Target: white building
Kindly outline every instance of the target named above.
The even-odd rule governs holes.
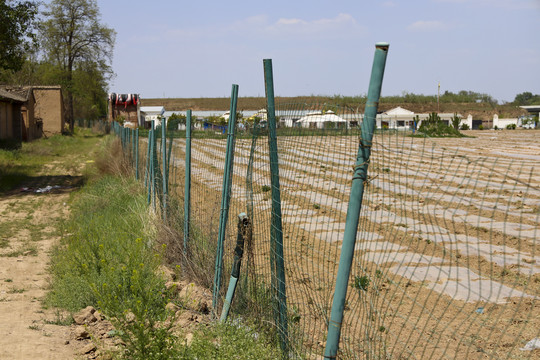
[[[376,116],[376,127],[379,129],[383,128],[394,129],[398,129],[403,130],[412,128],[415,120],[415,113],[399,106]]]
[[[164,115],[166,109],[162,106],[141,106],[140,109],[141,118],[139,121],[145,123],[143,122],[148,122],[155,121],[155,125],[156,127],[161,125],[161,120]]]
[[[420,113],[418,114],[398,106],[398,107],[392,109],[377,115],[376,122],[376,127],[379,129],[383,128],[401,130],[406,130],[414,128],[416,120],[417,121],[416,128],[419,128],[423,120],[427,119],[431,115],[428,113]],[[439,113],[438,115],[442,121],[448,125],[451,125],[451,121],[454,117],[454,113]],[[460,126],[465,122],[461,114],[456,115],[461,119]]]
[[[497,114],[494,114],[493,119],[493,128],[501,129],[505,129],[508,125],[513,125],[518,126],[518,118],[510,118],[500,119]]]
[[[308,113],[297,121],[301,127],[308,128],[315,128],[322,129],[328,126],[328,124],[332,124],[336,127],[342,126],[343,127],[347,127],[347,121],[344,119],[338,116],[332,111],[330,110],[323,114],[322,111],[317,111]]]

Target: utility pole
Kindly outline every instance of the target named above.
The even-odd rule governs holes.
[[[440,98],[440,80],[438,83],[438,88],[437,103],[437,114],[441,113],[440,112],[439,100]]]

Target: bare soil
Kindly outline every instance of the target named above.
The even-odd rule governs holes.
[[[72,339],[71,315],[56,309],[45,307],[43,300],[49,286],[48,266],[51,248],[60,240],[60,233],[57,225],[69,215],[68,201],[70,192],[77,188],[82,182],[81,172],[68,172],[59,164],[51,163],[43,167],[42,174],[0,198],[0,294],[0,359],[53,359],[58,360],[79,358],[79,344]],[[84,161],[80,158],[81,165],[79,169],[84,168]]]
[[[387,134],[376,135],[369,172],[370,178],[364,201],[352,279],[370,279],[364,293],[351,284],[348,294],[341,344],[342,358],[354,358],[385,354],[392,358],[536,358],[540,350],[529,352],[519,350],[530,340],[538,337],[540,266],[536,241],[539,229],[540,180],[536,168],[540,157],[538,131],[504,131],[467,131],[468,138],[421,139]],[[347,137],[278,137],[283,231],[287,280],[287,301],[297,323],[305,348],[311,348],[313,357],[322,356],[345,219],[354,156],[358,147],[358,139]],[[223,175],[225,140],[194,139],[192,143],[192,221],[209,225],[219,215],[219,197]],[[255,151],[252,178],[254,205],[253,261],[257,279],[269,282],[269,231],[270,193],[261,189],[270,185],[266,139],[260,139]],[[251,140],[236,139],[230,215],[245,211],[250,202],[245,187]],[[175,184],[183,184],[183,138],[175,141]],[[224,254],[232,254],[235,232],[230,230]],[[234,216],[230,216],[229,229],[235,229]]]

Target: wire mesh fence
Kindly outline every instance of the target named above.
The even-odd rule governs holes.
[[[364,118],[355,110],[327,104],[274,104],[271,60],[264,60],[267,103],[266,115],[236,125],[238,85],[233,85],[227,135],[223,135],[224,127],[204,126],[205,131],[169,133],[163,128],[149,130],[144,151],[138,151],[138,134],[114,125],[137,170],[144,164],[144,183],[148,191],[148,203],[162,215],[163,220],[177,230],[168,252],[169,259],[180,264],[188,276],[213,289],[213,316],[226,320],[228,313],[254,321],[258,330],[273,334],[286,358],[418,358],[527,358],[538,354],[540,312],[538,304],[540,261],[536,247],[540,213],[540,178],[535,172],[539,139],[530,136],[529,144],[510,154],[490,145],[509,146],[495,136],[490,139],[455,138],[451,140],[412,136],[409,132],[373,132],[388,43],[378,43],[376,52]],[[429,123],[439,130],[446,126],[434,117]],[[514,150],[521,143],[512,138]],[[455,130],[444,134],[460,135]]]
[[[338,357],[350,359],[375,358],[451,359],[470,358],[518,359],[537,357],[539,350],[529,350],[540,336],[540,258],[537,247],[540,215],[540,176],[537,171],[539,141],[534,131],[487,133],[477,133],[477,138],[434,139],[410,136],[409,132],[380,131],[375,134],[354,257],[345,306]],[[223,262],[216,314],[223,305],[237,238],[238,215],[243,212],[250,218],[252,228],[244,246],[244,256],[235,297],[232,303],[231,316],[249,318],[265,331],[286,336],[286,357],[316,359],[323,357],[350,192],[351,179],[359,142],[358,124],[363,118],[352,110],[326,104],[277,104],[276,111],[283,127],[277,131],[286,297],[286,329],[280,319],[275,262],[276,253],[271,243],[272,184],[269,159],[268,130],[264,125],[246,126],[236,134]],[[195,130],[191,140],[191,208],[187,246],[178,238],[182,267],[200,282],[211,288],[216,274],[215,258],[222,201],[227,136]],[[186,138],[174,138],[157,150],[156,159],[162,172],[169,173],[170,219],[184,228]],[[148,139],[138,140],[141,174],[148,170]],[[163,168],[161,152],[172,144],[168,169]],[[328,112],[346,120],[346,124],[324,120]],[[287,120],[297,124],[294,128],[285,127]]]
[[[539,178],[534,172],[537,161],[504,157],[482,150],[476,142],[486,145],[485,139],[435,140],[381,134],[377,136],[370,166],[371,176],[362,213],[355,270],[351,276],[350,309],[347,313],[342,349],[345,358],[364,354],[368,357],[384,355],[393,358],[524,358],[532,355],[519,349],[539,335],[538,279],[538,251],[536,247],[539,219],[538,204],[540,199]]]

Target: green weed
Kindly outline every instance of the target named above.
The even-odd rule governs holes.
[[[59,311],[57,309],[54,320],[44,320],[45,325],[46,324],[62,326],[67,326],[72,325],[74,321],[72,316],[70,315],[64,315]]]
[[[7,291],[8,294],[18,294],[22,293],[26,291],[26,289],[22,288],[18,288],[14,287]]]
[[[170,357],[175,338],[168,329],[158,326],[168,315],[165,308],[169,298],[162,278],[157,275],[157,269],[161,261],[160,256],[153,249],[154,234],[148,225],[156,222],[146,205],[146,198],[139,184],[133,181],[110,176],[106,176],[83,189],[72,204],[72,214],[64,229],[67,234],[53,253],[51,270],[53,279],[52,289],[47,299],[52,305],[61,307],[73,312],[90,305],[97,307],[117,326],[124,329],[122,339],[128,346],[126,350],[129,359],[165,359]]]
[[[193,343],[188,347],[185,347],[182,358],[187,359],[236,359],[241,358],[246,360],[271,359],[277,359],[282,357],[279,351],[275,346],[271,346],[269,340],[262,335],[244,325],[227,323],[215,323],[208,326],[201,327],[195,334]]]
[[[32,244],[28,243],[25,243],[22,247],[16,250],[2,254],[0,256],[7,257],[30,256],[37,256],[38,252],[38,250],[36,246]]]
[[[368,276],[366,275],[362,276],[355,276],[352,286],[357,289],[360,290],[367,291],[370,283],[370,280]]]

